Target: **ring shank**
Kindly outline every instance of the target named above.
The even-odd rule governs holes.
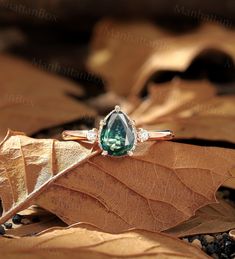
[[[87,140],[87,134],[88,130],[67,130],[62,132],[62,138],[65,140]]]
[[[149,135],[149,139],[147,139],[151,141],[158,140],[170,140],[174,138],[174,135],[172,131],[168,130],[165,130],[161,131],[148,131]]]

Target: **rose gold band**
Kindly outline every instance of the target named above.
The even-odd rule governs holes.
[[[156,140],[170,140],[174,138],[174,135],[172,131],[168,130],[163,130],[165,131],[148,131],[149,135],[148,141],[149,140],[153,141]]]
[[[62,132],[62,138],[65,140],[87,140],[87,136],[88,130],[67,130]]]
[[[65,140],[88,140],[87,135],[89,131],[87,130],[67,130],[62,133],[62,138]],[[148,131],[149,136],[148,139],[148,140],[152,141],[157,140],[170,140],[174,138],[174,136],[173,132],[169,130],[159,131],[151,131],[152,130]]]

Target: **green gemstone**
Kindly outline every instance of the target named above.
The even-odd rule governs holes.
[[[105,120],[105,125],[103,125],[100,136],[100,144],[103,150],[107,151],[108,155],[115,156],[120,156],[127,155],[128,151],[132,150],[133,147],[135,143],[135,136],[134,129],[130,121],[130,120],[123,112],[119,111],[113,111]]]

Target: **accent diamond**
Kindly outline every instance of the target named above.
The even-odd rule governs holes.
[[[138,138],[140,142],[143,142],[148,140],[149,136],[149,135],[148,131],[141,128],[138,133]]]
[[[97,130],[95,129],[91,129],[93,130],[88,130],[87,135],[87,139],[90,141],[94,142],[97,138]]]

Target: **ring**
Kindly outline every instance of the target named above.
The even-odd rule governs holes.
[[[114,110],[111,111],[104,119],[100,121],[100,126],[98,131],[96,128],[89,130],[67,130],[62,133],[62,139],[67,140],[88,141],[93,143],[98,142],[99,146],[102,151],[102,155],[117,156],[133,155],[133,151],[134,151],[138,142],[150,141],[165,140],[171,140],[174,136],[173,132],[169,130],[157,131],[156,130],[150,131],[140,128],[136,128],[134,121],[129,118],[127,114],[123,112],[119,106],[115,106]]]

